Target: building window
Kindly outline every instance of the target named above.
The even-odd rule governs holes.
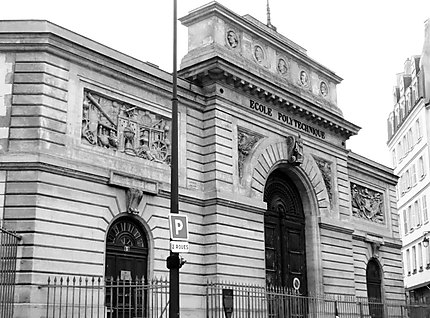
[[[403,210],[403,221],[404,229],[404,233],[407,234],[409,230],[408,224],[408,220],[406,210]]]
[[[400,140],[397,145],[397,152],[399,156],[399,162],[401,162],[404,156],[402,149],[402,146]]]
[[[407,141],[406,134],[404,137],[403,135],[403,142],[402,140],[403,147],[403,151],[405,157],[408,153],[408,149],[409,147]]]
[[[418,143],[421,139],[422,137],[422,131],[420,121],[418,118],[415,123],[415,129]]]
[[[394,168],[398,165],[397,164],[396,152],[394,148],[392,151],[392,160],[393,166]]]
[[[405,174],[406,187],[406,191],[409,191],[411,188],[411,180],[410,175],[411,175],[409,170],[407,170]]]
[[[411,170],[412,168],[411,172],[412,184],[412,186],[415,186],[417,183],[417,179],[416,168],[415,164],[413,164]]]
[[[399,191],[399,195],[402,196],[404,195],[403,177],[403,173],[400,177],[398,184]]]
[[[417,273],[417,257],[416,248],[414,245],[412,248],[412,273],[415,274]]]
[[[426,269],[430,269],[430,246],[429,246],[425,248],[426,252],[425,252],[427,256],[426,257],[426,262],[427,264]]]
[[[423,221],[424,223],[428,222],[428,215],[427,206],[426,195],[423,195],[422,200],[422,207],[423,217]]]
[[[407,135],[408,145],[408,151],[411,151],[413,149],[414,145],[412,135],[412,131],[411,127],[408,131]]]
[[[423,258],[422,249],[422,245],[420,242],[418,245],[418,253],[417,258],[418,256],[418,263],[420,273],[422,270],[423,272]]]
[[[415,213],[416,217],[416,225],[417,227],[421,226],[422,222],[421,208],[420,204],[419,199],[415,201],[414,206]]]
[[[410,251],[411,250],[407,249],[406,254],[406,267],[408,277],[410,274],[411,276],[411,266]]]
[[[418,173],[420,180],[424,178],[426,174],[426,168],[425,168],[423,156],[421,156],[418,160]]]
[[[412,206],[409,206],[408,208],[408,212],[407,214],[409,227],[412,232],[413,229],[413,223],[412,225],[413,219],[412,210]]]

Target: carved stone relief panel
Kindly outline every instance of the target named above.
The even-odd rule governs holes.
[[[226,32],[226,43],[228,47],[234,49],[238,47],[239,45],[239,38],[237,34],[238,33],[231,29]]]
[[[287,148],[288,153],[288,157],[287,159],[290,164],[297,166],[303,163],[303,139],[302,141],[301,136],[300,133],[297,137],[293,136],[287,136],[286,139]]]
[[[353,183],[351,183],[352,212],[354,217],[361,218],[377,223],[385,223],[384,217],[383,205],[383,194],[379,192],[375,191],[363,186]]]
[[[242,178],[243,174],[243,165],[245,160],[248,156],[250,152],[255,145],[262,137],[261,135],[240,129],[238,131],[238,154],[239,156],[238,161],[239,173],[239,177]]]
[[[132,156],[136,156],[147,160],[170,164],[171,148],[170,140],[171,136],[170,128],[171,124],[171,120],[148,110],[100,95],[95,92],[85,91],[84,93],[82,127],[82,142],[97,147],[106,148],[125,153]]]
[[[320,158],[314,157],[315,161],[322,175],[324,183],[326,187],[331,205],[333,204],[333,198],[332,183],[333,185],[332,178],[332,165],[330,162]]]
[[[264,50],[261,45],[260,47],[258,44],[253,47],[253,54],[254,58],[257,62],[261,64],[265,61],[266,57],[266,54]]]

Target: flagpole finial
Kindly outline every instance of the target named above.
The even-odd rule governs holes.
[[[276,27],[275,26],[271,24],[270,9],[269,0],[267,0],[267,26],[272,29],[276,31]]]

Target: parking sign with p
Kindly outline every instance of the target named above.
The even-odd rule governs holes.
[[[172,214],[168,215],[169,219],[169,223],[170,235],[171,240],[182,241],[188,241],[189,237],[188,230],[188,219],[186,215]]]

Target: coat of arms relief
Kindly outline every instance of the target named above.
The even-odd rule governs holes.
[[[82,128],[82,139],[85,143],[99,147],[106,148],[125,153],[129,155],[139,157],[147,160],[170,164],[171,148],[170,140],[171,134],[170,128],[171,120],[161,116],[155,113],[133,105],[104,97],[94,92],[86,91],[84,93]]]
[[[383,200],[383,194],[379,192],[370,189],[354,183],[351,183],[351,187],[352,207],[353,216],[371,221],[377,223],[384,223]]]

